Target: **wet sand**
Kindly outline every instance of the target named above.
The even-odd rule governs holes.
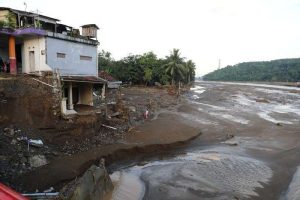
[[[200,82],[186,95],[186,99],[176,106],[162,110],[153,120],[149,120],[132,130],[127,134],[122,143],[104,146],[71,156],[61,157],[54,160],[48,165],[42,167],[26,175],[19,180],[26,185],[28,191],[38,188],[43,189],[53,186],[58,188],[68,181],[80,175],[93,163],[97,163],[101,157],[105,157],[110,171],[112,170],[119,175],[115,182],[121,190],[116,190],[112,196],[118,199],[120,193],[123,199],[139,199],[140,195],[145,199],[287,199],[299,198],[297,188],[299,180],[297,170],[300,163],[300,92],[297,88],[252,85]],[[169,149],[166,156],[161,156],[165,149]],[[183,146],[175,146],[187,141],[191,141]],[[200,130],[202,134],[198,138]]]
[[[250,84],[219,83],[201,82],[187,95],[188,101],[179,106],[174,110],[165,111],[165,115],[177,115],[185,123],[192,127],[201,129],[202,135],[190,143],[184,150],[185,154],[178,155],[175,151],[171,158],[148,160],[146,165],[139,167],[138,165],[126,168],[122,167],[122,172],[134,175],[140,179],[145,188],[144,199],[299,199],[299,190],[295,189],[299,181],[297,170],[300,163],[300,95],[299,88]]]

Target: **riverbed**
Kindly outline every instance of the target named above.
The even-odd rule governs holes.
[[[300,199],[299,183],[300,145],[300,88],[273,85],[209,82],[197,82],[185,96],[185,100],[173,109],[164,110],[159,114],[170,115],[176,115],[184,120],[190,126],[201,130],[202,135],[185,146],[181,148],[168,153],[167,156],[158,156],[114,167],[111,177],[116,186],[111,198],[116,200],[137,199],[265,199]]]

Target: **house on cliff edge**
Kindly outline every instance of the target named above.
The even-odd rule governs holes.
[[[82,26],[81,34],[80,30],[60,23],[60,20],[35,13],[18,10],[4,7],[0,7],[0,73],[21,74],[33,74],[38,75],[47,72],[58,73],[62,87],[62,110],[63,114],[75,114],[74,105],[84,105],[93,106],[93,87],[95,84],[102,85],[103,91],[105,91],[106,80],[98,77],[98,52],[97,48],[99,44],[97,37],[97,31],[99,28],[94,24],[90,24]]]

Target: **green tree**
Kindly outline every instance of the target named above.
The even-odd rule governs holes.
[[[185,64],[186,76],[188,85],[191,81],[194,81],[195,75],[195,70],[196,66],[194,62],[192,60],[188,60]]]
[[[152,69],[151,69],[147,67],[144,71],[144,79],[146,86],[152,78]]]
[[[182,58],[179,51],[181,50],[177,49],[173,49],[170,54],[170,56],[167,56],[167,61],[169,62],[165,65],[165,69],[167,73],[171,76],[172,80],[172,85],[176,84],[175,83],[175,81],[178,81],[185,78],[184,77],[185,68],[183,64],[184,62],[184,58]]]
[[[248,62],[240,63],[236,65],[232,66],[228,66],[226,67],[207,74],[203,78],[204,80],[225,81],[275,81],[282,82],[289,81],[296,82],[300,80],[300,58],[294,59],[284,59],[268,61],[256,62]]]
[[[5,19],[0,21],[0,28],[16,28],[17,26],[16,19],[16,15],[14,13],[10,12],[6,15],[5,14]]]
[[[111,53],[107,51],[103,50],[98,54],[98,65],[99,71],[105,71],[109,73],[111,73],[112,69],[113,64],[114,66],[114,61],[112,57],[111,58]]]

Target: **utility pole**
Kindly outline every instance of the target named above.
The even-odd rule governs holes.
[[[25,7],[25,12],[27,12],[27,3],[25,2],[23,3]]]
[[[221,59],[219,59],[218,65],[218,69],[222,68],[221,67]]]

